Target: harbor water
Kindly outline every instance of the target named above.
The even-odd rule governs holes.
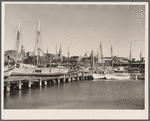
[[[31,89],[25,88],[21,90],[15,89],[11,89],[11,91],[9,92],[4,92],[4,109],[139,109],[143,110],[145,106],[144,104],[145,102],[144,97],[145,81],[143,80],[132,80],[134,79],[127,80],[123,80],[119,81],[115,80],[103,80],[97,79],[99,80],[92,80],[76,81],[68,83],[52,84],[47,85],[46,87],[44,86],[40,88],[40,87],[36,85],[32,85]]]

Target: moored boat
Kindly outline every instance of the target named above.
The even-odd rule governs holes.
[[[109,79],[115,80],[113,79],[118,80],[129,79],[130,78],[130,74],[128,73],[127,72],[124,68],[125,67],[119,67],[115,69],[113,69],[113,60],[112,63],[112,69],[108,70],[107,71],[104,67],[103,59],[102,48],[101,42],[100,44],[101,55],[102,65],[102,69],[99,71],[102,73],[93,73],[93,77],[94,79],[99,78],[105,78],[107,80],[111,80]],[[112,46],[111,48],[111,53],[112,51]]]
[[[113,79],[120,80],[129,79],[130,78],[130,74],[128,73],[121,75],[120,75],[113,73],[115,74],[105,74],[107,80],[111,80],[109,79],[115,80]]]
[[[102,46],[100,42],[100,45],[101,57],[102,65],[102,69],[100,70],[97,69],[100,67],[97,66],[95,71],[93,66],[92,68],[93,70],[91,71],[93,71],[92,75],[94,79],[106,79],[105,71],[103,71],[104,69],[103,57],[102,50]],[[93,50],[92,52],[93,60],[93,64],[91,65],[94,65],[94,61]],[[98,65],[98,60],[97,63],[96,65]]]
[[[97,75],[97,73],[93,73],[92,75],[94,79],[106,79],[106,76],[103,74],[98,73]]]
[[[11,74],[14,68],[15,67],[8,68],[4,67],[4,79],[8,78]]]
[[[60,72],[54,73],[16,73],[14,72],[10,75],[13,76],[30,76],[43,77],[49,77],[60,76],[64,74]]]
[[[139,74],[138,76],[137,74],[137,79],[145,80],[145,74]]]
[[[51,68],[53,67],[48,68],[44,67],[40,67],[39,59],[40,53],[40,52],[46,56],[42,51],[39,46],[40,44],[39,45],[40,38],[39,40],[40,36],[40,20],[38,23],[38,30],[36,32],[37,39],[36,42],[37,58],[36,57],[37,63],[37,65],[25,64],[24,63],[19,61],[19,62],[17,61],[18,47],[17,50],[16,59],[15,63],[16,61],[15,67],[11,73],[9,74],[5,74],[4,77],[5,78],[9,76],[46,76],[50,77],[55,75],[56,76],[58,75],[67,73],[69,69],[65,68],[62,66],[61,66],[57,68]],[[20,37],[19,38],[18,35],[19,37],[21,33],[20,34],[21,30],[20,32],[21,28],[20,30],[20,22],[18,25],[17,33],[17,41],[20,41]],[[19,46],[18,44],[17,46]]]
[[[121,80],[125,79],[129,79],[130,78],[130,74],[122,67],[118,67],[118,68],[110,71],[110,73],[105,73],[106,77],[107,80],[112,79]]]

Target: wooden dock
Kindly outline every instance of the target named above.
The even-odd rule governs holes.
[[[73,72],[68,73],[62,74],[64,73],[49,76],[47,75],[37,74],[39,75],[35,74],[25,75],[20,76],[16,75],[12,75],[5,79],[4,80],[4,90],[8,92],[14,87],[20,90],[21,90],[23,85],[27,85],[28,88],[31,88],[33,84],[38,83],[39,87],[46,86],[49,84],[55,84],[66,83],[75,81],[79,81],[93,79],[92,73],[83,72],[75,71]],[[142,74],[132,73],[131,75],[130,73],[130,78],[133,79],[140,79],[144,80],[145,78],[144,74]]]
[[[17,89],[21,90],[23,85],[28,83],[28,88],[31,88],[32,86],[32,84],[38,83],[39,85],[39,87],[46,86],[49,84],[53,84],[57,83],[58,84],[63,83],[76,81],[80,81],[84,80],[93,79],[92,74],[90,73],[86,73],[82,72],[78,73],[79,72],[73,72],[75,73],[70,73],[62,74],[58,76],[51,77],[41,76],[10,76],[6,79],[4,81],[4,91],[5,89],[8,93],[9,92],[11,88],[9,88],[15,85],[16,88],[17,86]]]

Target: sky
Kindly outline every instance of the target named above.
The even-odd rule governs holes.
[[[68,46],[69,48],[70,56],[79,55],[83,56],[86,52],[89,56],[92,49],[95,54],[100,51],[100,41],[102,45],[103,56],[111,56],[111,44],[113,48],[113,55],[129,58],[130,48],[130,42],[132,43],[131,45],[132,57],[139,59],[140,57],[140,51],[142,52],[142,56],[145,57],[145,24],[137,24],[137,16],[128,16],[128,5],[77,5],[45,4],[6,4],[5,9],[5,38],[4,42],[5,44],[5,50],[15,49],[16,33],[18,22],[20,22],[21,26],[21,40],[25,48],[25,51],[29,51],[33,52],[34,50],[36,38],[35,33],[36,29],[38,25],[39,20],[41,24],[41,38],[43,50],[45,52],[47,52],[47,47],[49,53],[56,54],[56,44],[59,51],[60,46],[61,44],[62,54],[67,57],[68,50]]]

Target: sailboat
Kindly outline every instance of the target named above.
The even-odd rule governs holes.
[[[40,20],[38,23],[38,30],[36,32],[36,42],[37,58],[37,65],[25,64],[22,62],[22,63],[17,61],[17,53],[16,56],[15,63],[16,61],[15,67],[11,72],[10,76],[33,76],[31,77],[35,76],[38,77],[38,76],[42,77],[45,76],[43,77],[59,76],[63,74],[68,72],[67,68],[66,70],[62,70],[62,72],[59,68],[59,71],[57,70],[58,71],[54,70],[54,71],[50,68],[43,68],[39,67],[39,61],[40,53],[41,51],[43,55],[44,54],[40,47],[39,46],[40,42],[39,44],[40,38]],[[21,40],[20,39],[20,37],[19,37],[21,33],[20,28],[20,23],[18,24],[17,35],[17,41]],[[17,45],[17,52],[18,54],[18,49],[19,45]],[[19,43],[20,42],[16,43],[19,44]]]
[[[100,42],[101,57],[102,63],[102,67],[101,71],[100,69],[101,73],[95,73],[97,74],[93,73],[93,77],[94,79],[99,78],[105,78],[107,80],[118,80],[129,79],[130,78],[130,74],[125,72],[126,71],[122,69],[122,71],[119,67],[116,71],[115,69],[110,71],[111,72],[107,72],[105,69],[103,61],[102,46]],[[112,65],[113,67],[113,63],[112,61]]]
[[[24,73],[32,73],[34,68],[36,67],[34,65],[26,64],[23,63],[22,59],[23,58],[19,58],[19,54],[21,57],[23,57],[22,52],[20,54],[19,51],[20,43],[21,39],[20,41],[21,37],[21,30],[20,23],[19,21],[18,26],[16,34],[17,33],[16,41],[17,39],[16,46],[16,52],[14,57],[15,65],[13,68],[14,69],[11,69],[9,73],[10,75],[9,76],[15,75],[13,74],[15,73],[19,73],[17,74]]]
[[[8,78],[12,73],[15,69],[15,68],[19,66],[22,67],[24,66],[20,66],[21,62],[19,65],[17,58],[18,58],[18,51],[19,45],[20,41],[19,43],[20,37],[20,30],[21,32],[20,27],[20,23],[19,21],[18,26],[16,33],[17,35],[16,40],[17,40],[16,44],[16,48],[17,50],[8,55],[9,57],[8,62],[8,66],[5,66],[4,69],[4,79]],[[11,58],[11,54],[15,55],[14,56],[13,60],[11,59],[9,58]],[[14,67],[12,64],[12,61],[16,63]]]
[[[94,79],[105,79],[106,78],[105,74],[103,70],[104,70],[104,65],[103,60],[102,47],[100,42],[100,45],[101,57],[102,65],[102,69],[98,71],[99,70],[93,71],[92,75]],[[92,53],[92,58],[93,56],[92,60],[93,64],[92,63],[93,66],[93,70],[94,68],[94,59],[93,50]],[[98,67],[97,68],[98,70]]]
[[[113,64],[114,66],[113,62],[114,62],[112,51],[114,51],[112,49],[112,45],[111,47],[111,52],[112,66],[112,71],[111,69],[110,73],[105,73],[106,77],[107,80],[111,79],[112,80],[120,80],[129,79],[130,78],[130,74],[125,71],[124,67],[118,67],[117,69],[113,69]]]

